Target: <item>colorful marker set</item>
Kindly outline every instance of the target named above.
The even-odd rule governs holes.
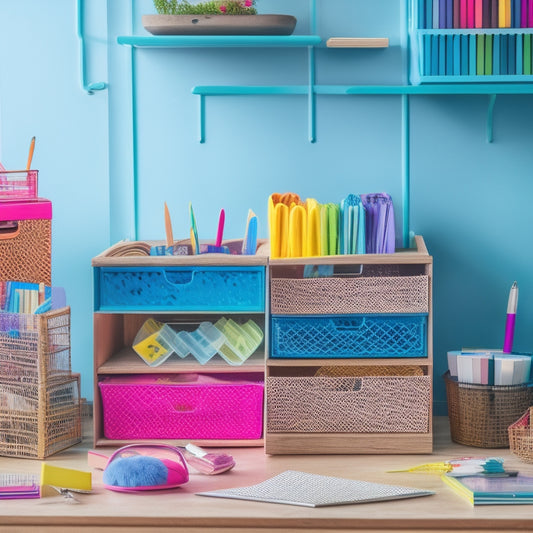
[[[373,253],[395,253],[395,230],[393,206],[391,197],[385,193],[379,193],[359,195],[350,194],[338,204],[334,203],[319,204],[315,199],[307,199],[303,202],[296,193],[273,193],[268,199],[268,213],[270,240],[270,254],[272,258],[305,257]]]
[[[518,385],[532,382],[532,353],[513,353],[513,345],[518,299],[518,286],[516,281],[512,284],[509,294],[506,317],[503,351],[477,349],[457,351],[449,351],[447,355],[450,377],[456,377],[459,382],[486,385]]]
[[[528,28],[533,27],[533,0],[418,0],[418,27],[422,29],[460,29],[489,28]]]
[[[225,210],[221,208],[215,241],[204,243],[200,242],[197,224],[192,204],[189,203],[190,233],[190,245],[181,242],[175,243],[173,236],[172,225],[167,204],[165,202],[164,207],[165,228],[166,236],[166,245],[152,246],[149,254],[153,256],[172,255],[193,255],[207,253],[240,254],[245,255],[255,255],[257,247],[257,217],[254,212],[250,209],[248,213],[244,238],[241,245],[238,250],[233,246],[223,245],[223,237],[225,221]]]
[[[31,314],[43,312],[46,300],[51,299],[51,288],[42,283],[33,283],[13,281],[0,281],[0,311],[11,313]]]

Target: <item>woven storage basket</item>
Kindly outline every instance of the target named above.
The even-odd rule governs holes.
[[[423,276],[373,277],[344,278],[340,277],[299,279],[281,278],[273,278],[271,282],[271,314],[347,314],[370,313],[427,313],[429,295],[428,276]]]
[[[71,376],[70,327],[70,307],[66,307],[38,315],[0,313],[0,384],[18,384],[22,382],[28,384],[47,384],[53,381],[61,381]]]
[[[46,385],[20,384],[2,385],[0,389],[0,455],[14,457],[43,459],[72,445],[81,442],[80,375],[73,375],[62,383],[53,383]]]
[[[532,398],[532,389],[526,385],[494,386],[461,383],[453,380],[447,372],[444,376],[446,387],[451,436],[453,441],[462,444],[484,448],[509,448],[508,427],[530,406]]]
[[[15,280],[23,282],[51,284],[51,219],[33,219],[19,221],[19,230],[12,238],[0,240],[0,256],[2,260],[0,264],[0,280]]]
[[[525,462],[529,463],[533,463],[533,431],[531,425],[531,418],[533,407],[530,407],[518,420],[509,426],[508,431],[510,450],[511,452]]]
[[[267,427],[269,432],[344,433],[425,433],[429,430],[431,393],[431,376],[369,376],[297,377],[267,377]]]

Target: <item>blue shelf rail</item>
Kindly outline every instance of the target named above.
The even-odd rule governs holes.
[[[84,0],[77,0],[77,35],[79,40],[80,54],[80,78],[81,86],[88,95],[92,95],[96,91],[100,91],[107,88],[107,84],[104,82],[96,82],[88,83],[86,73],[86,55],[84,14]]]

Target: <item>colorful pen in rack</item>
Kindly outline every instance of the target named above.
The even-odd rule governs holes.
[[[272,258],[306,257],[369,253],[395,253],[395,232],[392,198],[386,193],[377,193],[361,195],[348,194],[340,203],[329,203],[321,204],[311,198],[304,201],[295,193],[273,193],[268,199],[268,215],[270,239],[270,254]]]
[[[190,244],[178,243],[174,242],[173,232],[169,209],[165,201],[164,206],[165,238],[165,245],[154,245],[149,247],[149,255],[153,256],[172,255],[190,255],[192,250],[192,255],[207,253],[217,253],[232,254],[255,255],[257,247],[257,217],[253,211],[249,210],[246,223],[245,235],[242,244],[238,241],[233,242],[233,246],[230,241],[225,246],[223,242],[224,230],[226,217],[225,210],[221,209],[219,215],[215,239],[210,243],[201,243],[199,239],[198,228],[192,203],[189,203],[190,240]],[[238,242],[238,249],[236,246]]]

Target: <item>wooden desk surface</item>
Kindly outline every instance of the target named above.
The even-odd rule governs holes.
[[[387,473],[387,470],[405,468],[427,462],[467,456],[504,456],[506,466],[533,475],[533,466],[520,461],[506,449],[491,450],[461,446],[450,441],[447,417],[435,419],[435,445],[433,455],[351,456],[266,456],[261,448],[243,448],[229,450],[238,464],[232,471],[214,477],[193,473],[188,484],[176,490],[128,494],[112,492],[102,488],[100,471],[93,470],[93,493],[77,495],[79,503],[70,505],[61,496],[50,496],[33,500],[5,500],[0,503],[0,532],[49,531],[56,533],[94,531],[98,527],[98,533],[120,532],[179,531],[190,533],[203,531],[218,532],[263,533],[277,529],[287,532],[350,531],[441,531],[445,530],[492,531],[500,532],[533,530],[533,505],[474,507],[444,484],[436,474]],[[316,508],[203,497],[194,494],[200,491],[251,485],[289,469],[368,481],[411,486],[435,491],[436,495],[399,501]],[[89,429],[81,444],[46,460],[54,465],[87,470],[87,450],[91,448],[92,438]],[[0,472],[40,472],[41,461],[6,458],[0,458]]]

